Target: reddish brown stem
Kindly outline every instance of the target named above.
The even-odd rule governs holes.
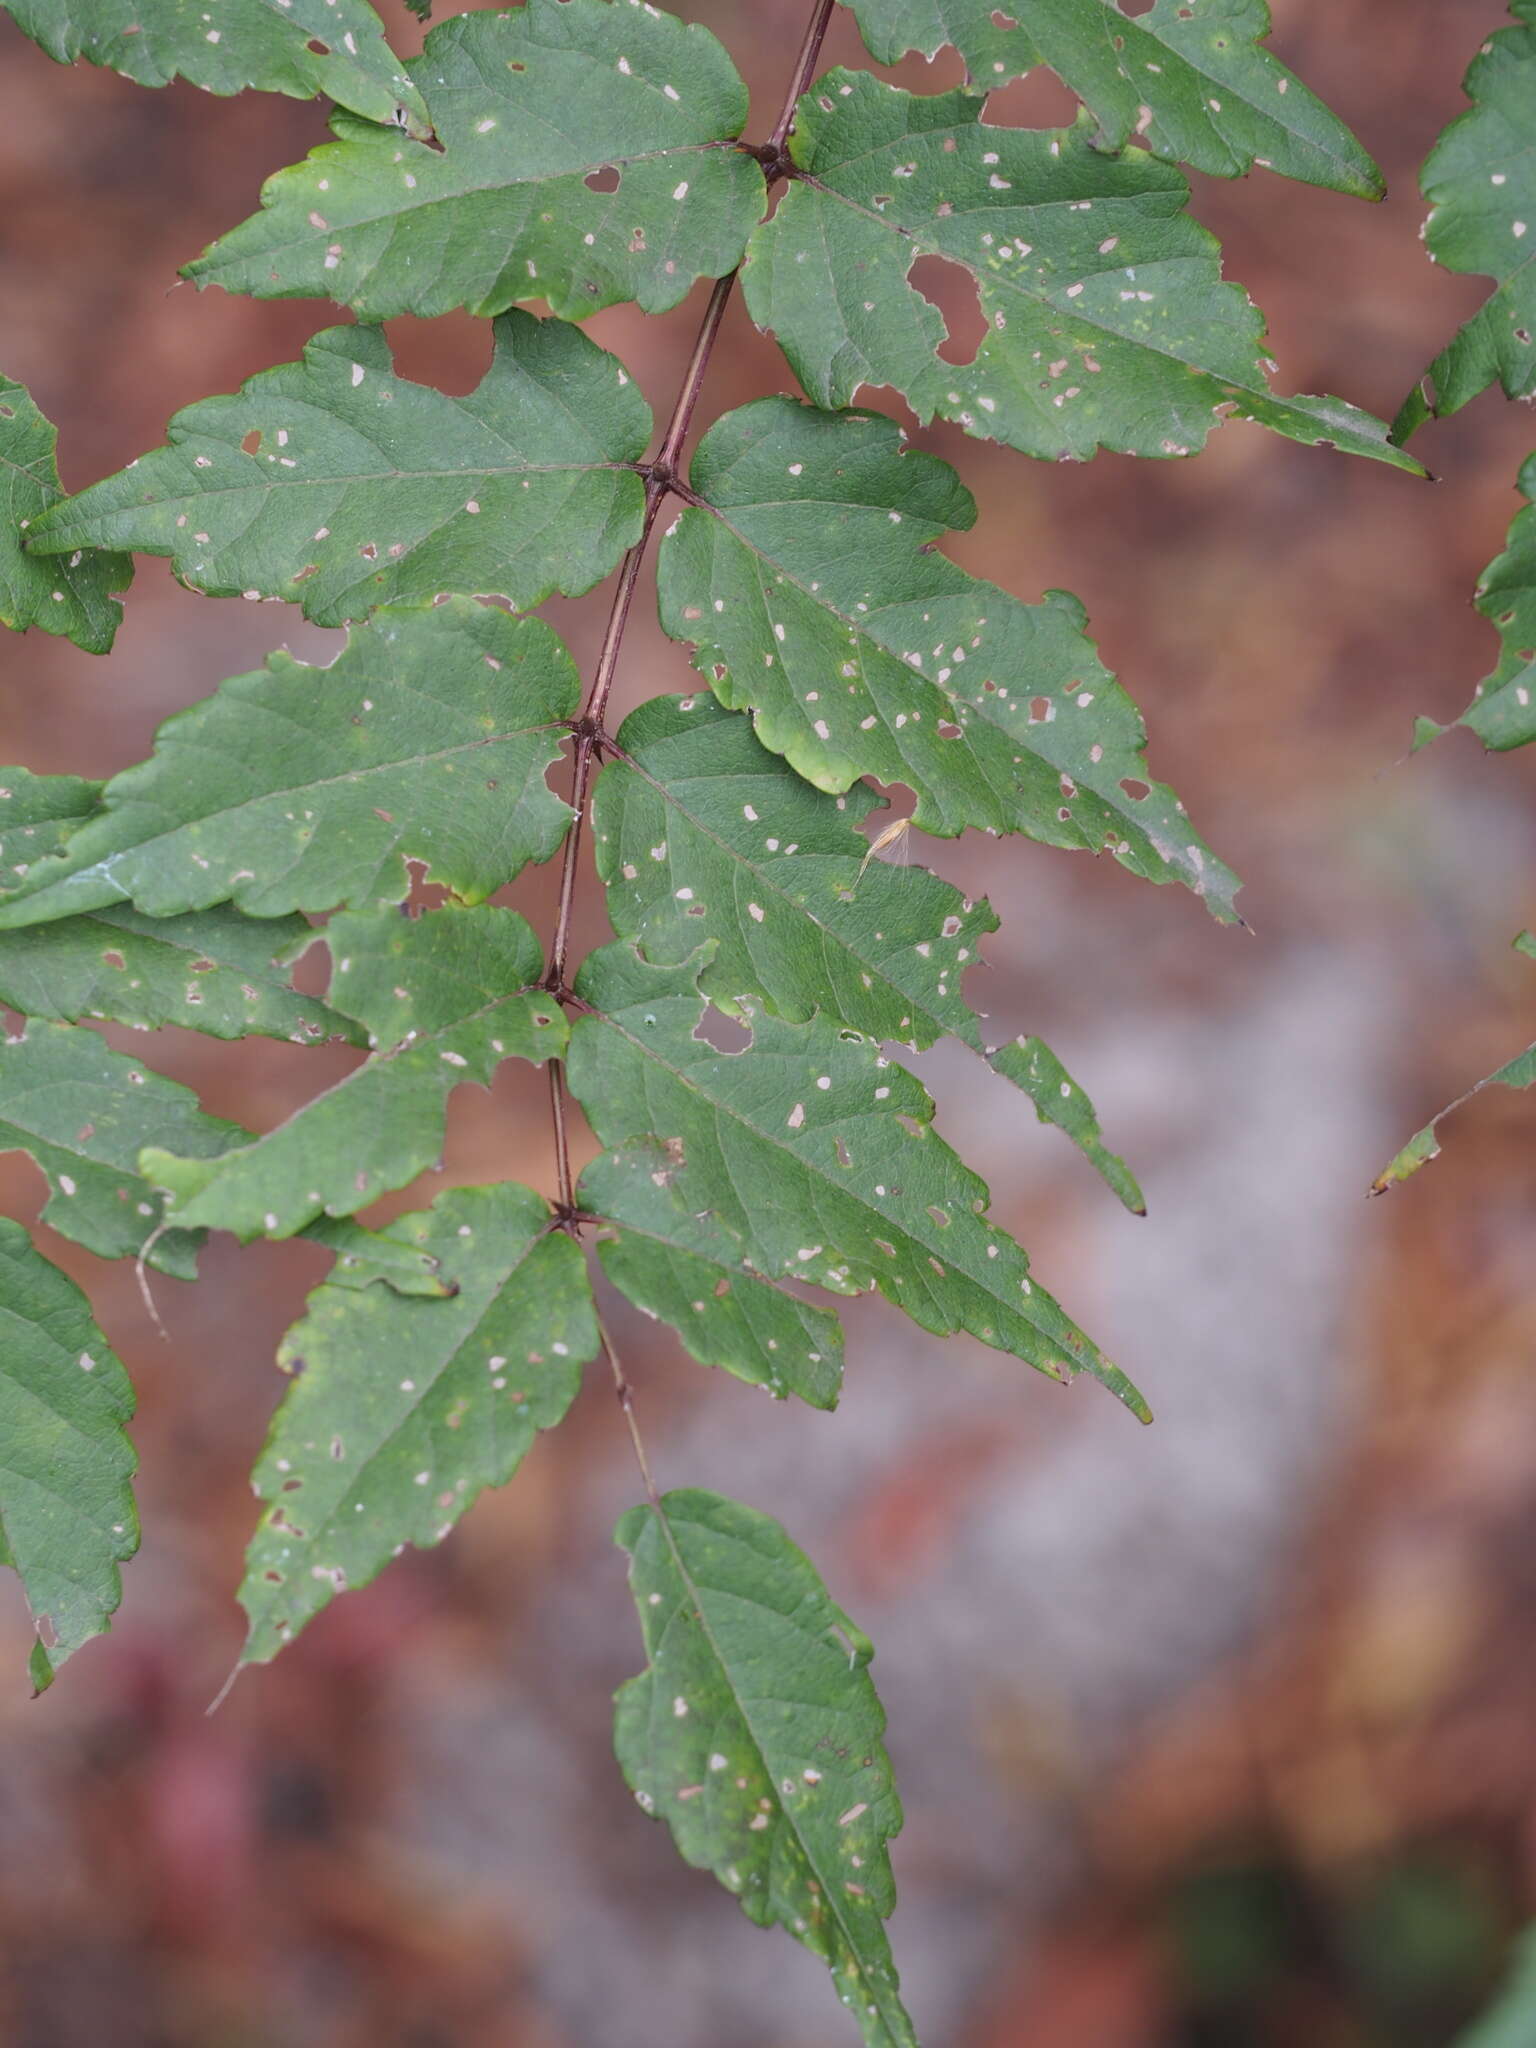
[[[738,272],[734,270],[714,283],[657,455],[642,469],[646,482],[641,535],[623,558],[590,691],[574,730],[571,805],[574,814],[564,842],[557,911],[544,985],[565,1001],[569,996],[567,975],[579,863],[594,764],[641,569],[662,503],[670,494],[693,495],[678,488],[678,466]],[[811,81],[836,0],[816,0],[795,64],[792,79],[767,144],[757,153],[772,177],[784,176],[784,152],[798,102]],[[568,1223],[576,1208],[563,1062],[549,1064],[551,1111],[560,1216]],[[635,1414],[632,1391],[606,1330],[598,1328],[651,1506],[660,1505]]]

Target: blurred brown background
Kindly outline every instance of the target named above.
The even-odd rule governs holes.
[[[1533,913],[1536,757],[1488,758],[1463,734],[1404,764],[1413,714],[1453,715],[1495,651],[1468,598],[1510,519],[1530,418],[1492,396],[1424,438],[1438,488],[1230,425],[1197,462],[1042,466],[940,430],[917,438],[959,463],[982,508],[955,555],[1024,596],[1067,585],[1150,721],[1153,763],[1242,876],[1252,936],[1215,927],[1192,898],[1026,842],[925,843],[916,854],[993,898],[1005,921],[971,990],[1006,1031],[1041,1030],[1084,1082],[1150,1195],[1146,1222],[1122,1214],[1075,1155],[970,1058],[924,1060],[942,1119],[1050,1284],[1150,1393],[1160,1421],[1144,1433],[1088,1382],[1067,1394],[979,1346],[931,1341],[879,1304],[851,1315],[849,1392],[836,1418],[778,1405],[678,1360],[663,1333],[615,1309],[662,1484],[716,1484],[785,1519],[871,1635],[907,1810],[894,1937],[928,2048],[1441,2048],[1479,2005],[1536,1898],[1536,1262],[1531,1258],[1536,1102],[1487,1095],[1458,1115],[1442,1162],[1382,1203],[1362,1199],[1375,1169],[1433,1108],[1531,1038],[1536,982],[1507,944]],[[848,2032],[818,1964],[747,1923],[628,1800],[606,1747],[609,1695],[639,1658],[611,1522],[637,1491],[611,1397],[597,1375],[571,1420],[436,1553],[407,1555],[204,1718],[240,1641],[233,1593],[253,1507],[245,1477],[280,1389],[271,1351],[324,1262],[302,1246],[211,1247],[200,1290],[160,1282],[161,1342],[130,1277],[42,1234],[91,1292],[138,1386],[144,1541],[118,1625],[37,1705],[26,1697],[26,1620],[14,1585],[0,1599],[0,2043],[41,2048],[833,2048]],[[255,95],[228,102],[56,66],[0,21],[0,361],[60,423],[64,481],[78,488],[159,442],[171,411],[293,354],[334,312],[174,289],[176,267],[254,207],[261,177],[324,138],[323,108]],[[1196,185],[1195,205],[1268,315],[1286,387],[1339,392],[1385,415],[1483,288],[1424,263],[1414,170],[1447,117],[1494,0],[1276,0],[1276,48],[1350,121],[1387,168],[1393,195],[1377,208],[1265,178]],[[288,611],[198,600],[145,562],[110,661],[34,636],[0,642],[4,759],[103,775],[143,756],[159,720],[284,641],[315,659],[337,645]],[[149,1051],[220,1113],[266,1128],[343,1068],[347,1054],[165,1034]],[[515,1068],[454,1099],[446,1177],[553,1183],[542,1078]],[[747,70],[762,131],[799,31],[800,0],[696,6]],[[703,294],[660,321],[619,308],[591,323],[665,411]],[[405,373],[468,389],[488,354],[483,325],[393,323]],[[702,414],[788,384],[788,371],[733,311]],[[688,683],[646,604],[627,646],[627,698]],[[994,101],[992,119],[1053,120],[1065,102],[1045,79]],[[590,663],[607,593],[547,611]],[[8,1160],[7,1206],[31,1219],[39,1182]],[[534,874],[514,898],[547,929],[552,876]],[[894,74],[919,90],[951,82],[946,59]],[[851,21],[838,19],[828,59],[859,61]],[[401,50],[422,31],[387,5]]]

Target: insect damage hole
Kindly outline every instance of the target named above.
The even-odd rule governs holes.
[[[606,164],[587,173],[583,181],[588,189],[598,193],[609,194],[618,190],[621,183],[621,174],[618,168],[611,164]]]
[[[705,1010],[693,1032],[695,1040],[712,1045],[718,1051],[733,1055],[745,1051],[752,1044],[752,1032],[746,1024],[711,1006]]]
[[[973,363],[987,330],[987,321],[982,311],[976,278],[962,265],[943,257],[925,254],[916,258],[908,272],[908,282],[939,311],[945,323],[947,337],[936,352],[941,360],[961,367]]]

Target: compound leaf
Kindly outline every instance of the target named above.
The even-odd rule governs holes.
[[[540,943],[525,919],[509,909],[442,909],[410,920],[388,911],[338,914],[324,929],[333,964],[330,1005],[363,1027],[374,1050],[367,1061],[267,1134],[214,1158],[161,1145],[142,1150],[137,1164],[150,1181],[171,1195],[171,1215],[182,1228],[224,1228],[242,1237],[291,1235],[318,1215],[347,1216],[431,1166],[441,1150],[448,1095],[462,1082],[487,1083],[502,1060],[516,1056],[539,1063],[564,1051],[565,1018],[552,998],[534,987],[544,965]]]
[[[617,301],[635,300],[651,314],[675,306],[695,280],[734,269],[765,203],[764,179],[756,159],[730,146],[748,115],[748,94],[727,53],[708,30],[660,11],[603,0],[534,0],[507,12],[462,14],[434,29],[411,69],[436,129],[432,146],[342,114],[333,123],[338,139],[267,182],[261,211],[217,243],[184,273],[198,282],[263,297],[322,296],[347,304],[367,319],[438,314],[463,305],[479,315],[496,314],[520,299],[544,298],[561,317],[581,319]]]
[[[1279,397],[1267,384],[1263,318],[1240,287],[1222,282],[1217,241],[1183,210],[1189,194],[1183,174],[1135,148],[1110,157],[1094,147],[1091,119],[1061,132],[983,126],[980,101],[962,91],[916,97],[862,74],[832,71],[803,98],[791,148],[801,175],[753,238],[743,282],[752,318],[776,335],[806,390],[821,407],[845,406],[863,383],[895,386],[924,421],[936,415],[1044,459],[1083,459],[1102,448],[1155,457],[1198,453],[1221,416],[1236,413],[1305,444],[1333,446],[1419,472],[1372,416],[1334,397]],[[943,256],[973,278],[988,328],[972,363],[956,366],[935,355],[946,334],[942,315],[908,279],[917,257]]]
[[[665,1821],[686,1863],[713,1872],[758,1926],[782,1925],[824,1961],[871,2048],[916,2048],[916,2035],[901,2002],[884,1923],[896,1903],[887,1844],[901,1829],[902,1813],[883,1739],[885,1715],[868,1673],[873,1646],[832,1600],[810,1560],[768,1516],[711,1493],[688,1489],[627,1512],[616,1529],[616,1542],[630,1554],[629,1578],[645,1642],[648,1668],[621,1688],[616,1699],[615,1747],[624,1775],[643,1811]]]
[[[143,1067],[139,1060],[111,1048],[93,1030],[37,1021],[22,1037],[0,1041],[0,1150],[28,1152],[44,1175],[52,1192],[42,1219],[66,1237],[105,1258],[137,1257],[176,1278],[192,1279],[200,1236],[180,1228],[163,1229],[163,1198],[137,1171],[139,1150],[154,1144],[184,1155],[208,1157],[242,1142],[246,1134],[237,1126],[204,1114],[190,1090]]]
[[[0,374],[0,623],[20,631],[33,626],[68,638],[90,653],[109,651],[123,612],[114,595],[127,589],[132,577],[132,562],[123,554],[80,548],[65,561],[45,562],[24,552],[23,541],[41,515],[64,497],[56,462],[57,430],[41,413],[23,386]]]
[[[135,1405],[127,1374],[100,1331],[80,1288],[32,1246],[25,1229],[9,1218],[0,1218],[0,1509],[0,1561],[18,1572],[39,1633],[29,1661],[34,1687],[43,1692],[72,1652],[108,1627],[122,1595],[118,1566],[135,1552],[140,1532],[130,1484],[137,1460],[124,1430]]]
[[[692,502],[665,539],[659,570],[663,626],[696,648],[694,661],[727,707],[752,709],[758,738],[819,788],[840,793],[864,773],[914,789],[916,825],[949,837],[969,826],[1022,832],[1054,846],[1112,850],[1123,865],[1147,879],[1185,881],[1220,919],[1233,920],[1236,877],[1208,851],[1171,790],[1150,781],[1140,714],[1085,638],[1082,606],[1061,591],[1034,607],[966,573],[934,549],[945,529],[970,525],[974,504],[948,465],[921,453],[903,454],[898,429],[881,415],[824,415],[784,398],[760,400],[724,417],[703,441],[692,463]]]
[[[295,991],[282,961],[311,938],[313,929],[303,917],[267,920],[249,919],[228,906],[159,920],[121,905],[0,934],[0,1001],[29,1017],[71,1022],[84,1018],[105,1019],[152,1029],[174,1024],[225,1040],[260,1035],[306,1044],[332,1037],[357,1037],[355,1027],[318,1000]]]
[[[921,1051],[946,1034],[959,1038],[1032,1097],[1043,1116],[1065,1128],[1130,1207],[1143,1205],[1125,1164],[1104,1148],[1090,1103],[1038,1038],[990,1050],[961,986],[997,916],[924,868],[879,862],[856,828],[882,800],[861,783],[839,798],[817,791],[756,741],[747,722],[701,697],[653,699],[630,716],[618,736],[625,757],[607,765],[596,786],[593,814],[598,864],[615,930],[659,964],[678,965],[711,939],[715,946],[698,986],[721,1010],[734,1015],[740,996],[758,996],[780,1015],[802,1022],[821,1009],[873,1038],[900,1040]]]
[[[592,1160],[582,1175],[577,1195],[582,1209],[603,1221],[597,1252],[607,1278],[637,1307],[674,1327],[695,1360],[722,1368],[780,1398],[790,1393],[823,1410],[835,1407],[842,1376],[842,1330],[836,1315],[785,1293],[749,1263],[740,1238],[709,1212],[694,1213],[673,1184],[676,1160],[662,1141],[642,1138]]]
[[[250,1624],[242,1661],[267,1661],[341,1590],[370,1582],[405,1542],[424,1547],[439,1542],[484,1487],[507,1483],[538,1431],[560,1422],[574,1397],[582,1365],[596,1355],[598,1336],[586,1269],[578,1246],[553,1226],[549,1206],[530,1189],[510,1183],[448,1191],[429,1210],[398,1218],[381,1237],[436,1259],[458,1289],[446,1302],[412,1299],[375,1284],[365,1264],[340,1285],[334,1277],[310,1297],[305,1318],[284,1338],[278,1363],[296,1376],[277,1413],[253,1480],[268,1508],[251,1542],[241,1596]]]
[[[1119,150],[1134,136],[1156,156],[1186,162],[1211,175],[1232,177],[1260,164],[1285,176],[1363,197],[1380,198],[1385,188],[1379,169],[1341,121],[1262,45],[1272,26],[1266,0],[1155,0],[1149,11],[1130,19],[1113,0],[1019,0],[1004,13],[983,0],[848,0],[872,56],[891,64],[913,48],[930,58],[947,43],[957,48],[966,62],[972,92],[987,92],[1043,62],[1087,105],[1097,119],[1103,146]]]
[[[128,901],[150,916],[167,918],[228,900],[257,917],[404,900],[410,858],[465,901],[476,902],[558,848],[571,814],[544,781],[579,696],[579,679],[567,651],[548,625],[456,599],[437,607],[386,609],[355,631],[330,668],[305,665],[283,650],[162,726],[155,754],[108,783],[102,812],[72,832],[56,860],[33,860],[19,888],[0,904],[0,928],[14,928]]]
[[[1510,526],[1505,551],[1490,564],[1477,585],[1475,608],[1496,627],[1503,647],[1496,671],[1479,681],[1471,703],[1454,723],[1471,729],[1490,751],[1507,751],[1536,740],[1536,708],[1532,702],[1536,683],[1536,501],[1536,458],[1535,454],[1522,465],[1518,486],[1528,502]],[[1415,729],[1416,749],[1450,728],[1422,718]]]
[[[1405,440],[1428,419],[1455,413],[1497,379],[1508,398],[1527,398],[1536,393],[1536,278],[1530,231],[1536,227],[1536,167],[1530,152],[1532,109],[1536,104],[1536,0],[1510,0],[1517,23],[1488,37],[1466,74],[1463,89],[1473,105],[1450,122],[1426,160],[1420,186],[1431,208],[1422,233],[1431,259],[1451,271],[1492,277],[1496,288],[1435,360],[1401,409],[1392,429],[1394,439]]]
[[[1448,1116],[1486,1088],[1500,1086],[1522,1091],[1536,1085],[1536,1042],[1458,1097],[1415,1134],[1372,1183],[1371,1194],[1381,1194],[1391,1186],[1408,1178],[1422,1166],[1439,1156],[1438,1126]],[[1536,934],[1521,932],[1514,941],[1515,949],[1536,960]]]
[[[180,580],[202,593],[294,600],[317,625],[340,625],[388,602],[428,599],[446,591],[503,597],[515,609],[529,608],[554,591],[578,596],[609,572],[640,531],[644,489],[635,469],[650,430],[650,410],[617,361],[568,324],[513,311],[495,322],[492,364],[475,392],[457,397],[397,377],[383,332],[363,325],[329,329],[307,344],[302,360],[261,372],[234,394],[202,400],[171,419],[168,444],[36,520],[29,543],[40,554],[100,545],[169,556]]]
[[[596,1013],[578,1016],[572,1030],[567,1077],[601,1144],[614,1149],[636,1139],[659,1138],[673,1154],[672,1188],[692,1213],[708,1212],[738,1240],[755,1270],[767,1276],[807,1281],[847,1296],[876,1286],[922,1327],[939,1335],[964,1330],[1062,1380],[1087,1369],[1145,1420],[1149,1414],[1139,1393],[1030,1278],[1024,1250],[985,1220],[988,1191],[931,1128],[933,1104],[915,1079],[881,1055],[875,1042],[824,1014],[797,1025],[742,1003],[754,1033],[750,1050],[728,1055],[694,1034],[705,1007],[696,985],[700,963],[653,967],[622,941],[588,956],[575,991]],[[660,1235],[673,1206],[669,1190],[658,1203]]]
[[[366,0],[209,0],[200,8],[179,0],[4,0],[5,8],[21,30],[58,62],[71,63],[82,57],[147,86],[160,86],[179,76],[219,96],[255,88],[307,99],[320,93],[377,121],[412,125],[426,133],[428,117],[418,91],[387,44],[381,22]]]

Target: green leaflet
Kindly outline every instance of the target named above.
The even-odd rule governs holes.
[[[329,668],[309,666],[283,651],[162,726],[155,754],[107,784],[103,811],[72,833],[59,860],[33,862],[19,890],[0,904],[0,930],[130,901],[149,916],[170,917],[228,900],[254,916],[402,901],[409,889],[408,858],[465,901],[476,902],[558,848],[571,813],[544,782],[579,696],[579,677],[562,643],[541,620],[512,620],[499,610],[461,600],[423,609],[385,609],[358,629]]]
[[[1021,0],[1004,12],[983,0],[848,0],[872,56],[891,64],[912,48],[929,57],[950,43],[967,61],[971,91],[986,92],[1044,62],[1087,104],[1099,123],[1103,146],[1119,150],[1134,136],[1155,155],[1189,163],[1203,172],[1230,178],[1258,164],[1289,177],[1371,199],[1383,195],[1381,171],[1338,118],[1261,44],[1271,31],[1266,0],[1155,0],[1149,11],[1131,19],[1111,0]]]
[[[143,1067],[137,1059],[115,1051],[90,1029],[34,1022],[22,1038],[0,1040],[0,1151],[25,1150],[43,1172],[52,1193],[42,1219],[65,1236],[105,1258],[142,1257],[147,1264],[180,1279],[194,1278],[198,1236],[183,1229],[162,1230],[164,1200],[136,1171],[140,1148],[155,1144],[184,1155],[211,1156],[245,1139],[240,1127],[203,1114],[192,1091]]]
[[[783,1292],[749,1263],[741,1240],[709,1212],[695,1213],[674,1185],[675,1158],[662,1141],[642,1138],[592,1160],[581,1176],[577,1199],[583,1210],[604,1220],[596,1248],[606,1276],[637,1307],[674,1327],[696,1361],[720,1367],[780,1398],[791,1392],[818,1409],[835,1408],[842,1375],[842,1330],[836,1315]]]
[[[70,1022],[83,1018],[107,1019],[152,1029],[174,1024],[225,1040],[254,1035],[311,1043],[335,1036],[356,1038],[354,1027],[318,1000],[294,991],[281,961],[312,938],[312,929],[303,917],[255,921],[227,906],[160,920],[121,905],[0,934],[0,1001],[26,1016]]]
[[[1234,920],[1235,877],[1195,833],[1174,793],[1149,777],[1141,716],[1085,638],[1082,606],[1062,591],[1030,607],[933,551],[946,528],[970,526],[975,506],[949,466],[921,453],[903,454],[897,427],[880,415],[827,416],[785,399],[764,399],[725,416],[694,455],[691,486],[703,502],[684,511],[664,541],[659,570],[662,622],[671,635],[696,646],[695,663],[730,709],[752,708],[758,738],[819,788],[842,792],[864,773],[914,789],[916,825],[948,837],[970,826],[1025,833],[1048,844],[1111,851],[1132,872],[1155,881],[1183,880],[1223,922]]]
[[[21,886],[33,864],[60,851],[70,835],[99,809],[102,784],[71,776],[39,776],[20,766],[0,767],[0,898]]]
[[[404,120],[425,130],[427,115],[418,93],[385,40],[381,22],[365,0],[206,0],[198,7],[181,0],[4,0],[4,7],[21,29],[57,61],[70,63],[79,58],[113,69],[140,84],[158,87],[179,76],[215,94],[228,95],[252,87],[305,99],[321,93],[378,121]]]
[[[262,209],[185,269],[192,280],[262,297],[320,296],[350,305],[365,319],[437,314],[461,306],[488,316],[522,299],[544,298],[563,319],[581,319],[615,302],[634,300],[652,314],[675,306],[697,277],[719,277],[736,265],[766,202],[763,175],[755,159],[730,146],[747,117],[748,93],[725,50],[708,30],[620,0],[534,0],[506,12],[461,14],[437,27],[409,68],[429,109],[438,146],[403,139],[398,130],[339,115],[333,123],[338,139],[266,183]]]
[[[150,1146],[139,1154],[140,1171],[171,1197],[171,1213],[182,1228],[224,1228],[242,1237],[291,1235],[318,1215],[347,1216],[427,1169],[440,1154],[448,1095],[462,1082],[488,1083],[501,1060],[518,1056],[539,1063],[564,1051],[565,1021],[554,999],[533,987],[542,972],[542,946],[526,920],[511,910],[484,907],[433,911],[411,920],[389,911],[337,914],[324,930],[333,963],[330,1005],[365,1028],[374,1051],[368,1060],[267,1135],[217,1156],[180,1156],[176,1146]]]
[[[627,1512],[616,1529],[616,1542],[630,1554],[630,1579],[649,1664],[616,1698],[615,1747],[627,1781],[644,1811],[665,1821],[685,1862],[712,1871],[757,1925],[782,1925],[823,1960],[871,2048],[916,2048],[916,2034],[902,2005],[883,1922],[896,1904],[887,1846],[903,1819],[883,1738],[885,1715],[868,1673],[871,1643],[831,1599],[811,1562],[770,1517],[714,1494],[688,1489]]]
[[[1536,2028],[1536,1931],[1528,1926],[1513,1945],[1506,1979],[1493,2005],[1466,2031],[1457,2035],[1453,2048],[1527,2048]]]
[[[603,1146],[658,1137],[675,1159],[673,1188],[691,1213],[709,1211],[759,1273],[807,1281],[847,1296],[876,1286],[923,1328],[940,1335],[962,1329],[1060,1379],[1086,1369],[1144,1419],[1150,1419],[1142,1396],[1029,1277],[1024,1250],[984,1219],[988,1191],[931,1128],[933,1105],[921,1086],[863,1035],[823,1015],[798,1025],[742,1005],[754,1028],[750,1051],[726,1055],[693,1034],[705,1008],[695,985],[700,964],[653,968],[621,941],[588,956],[575,990],[598,1014],[577,1016],[566,1066],[570,1085]]]
[[[1487,38],[1465,76],[1464,90],[1473,105],[1450,122],[1426,160],[1419,182],[1431,208],[1423,232],[1430,259],[1451,271],[1492,277],[1496,288],[1430,366],[1421,383],[1407,398],[1392,428],[1394,439],[1405,440],[1430,418],[1456,412],[1497,379],[1508,398],[1529,397],[1536,392],[1536,278],[1528,230],[1536,225],[1536,169],[1529,148],[1536,97],[1536,0],[1511,0],[1511,11],[1521,25],[1505,28]]]
[[[581,1366],[597,1354],[598,1335],[585,1266],[576,1243],[552,1227],[548,1204],[524,1186],[505,1184],[446,1192],[426,1211],[398,1218],[383,1236],[432,1254],[458,1284],[451,1301],[408,1300],[357,1275],[344,1287],[330,1281],[310,1297],[306,1316],[284,1339],[278,1362],[296,1377],[279,1409],[254,1475],[258,1495],[270,1504],[251,1542],[241,1597],[251,1623],[242,1661],[268,1660],[341,1590],[370,1582],[405,1542],[423,1547],[439,1542],[483,1488],[508,1481],[538,1430],[559,1423],[575,1395]]]
[[[80,1288],[34,1248],[21,1225],[0,1217],[0,1542],[0,1561],[18,1572],[39,1631],[29,1664],[35,1690],[44,1691],[72,1652],[108,1627],[122,1595],[118,1566],[137,1550],[139,1529],[130,1484],[137,1460],[124,1430],[135,1405],[127,1374],[100,1331]]]
[[[1419,472],[1370,415],[1334,397],[1279,397],[1267,386],[1263,318],[1238,286],[1222,283],[1217,241],[1183,210],[1189,194],[1184,176],[1137,149],[1108,157],[1094,147],[1091,120],[1060,132],[983,126],[980,101],[962,91],[917,97],[857,73],[831,71],[802,100],[791,149],[802,175],[751,241],[743,285],[753,319],[775,333],[807,391],[821,407],[844,406],[862,384],[894,385],[924,421],[935,415],[1044,459],[1084,459],[1102,448],[1157,457],[1199,452],[1220,417],[1233,412],[1306,444],[1333,446]],[[907,279],[920,255],[944,256],[974,277],[988,328],[973,362],[960,367],[935,357],[946,333],[942,315]]]
[[[461,398],[398,378],[383,332],[363,325],[329,329],[307,344],[302,360],[259,373],[237,394],[204,399],[171,419],[168,444],[55,508],[33,526],[30,544],[37,553],[60,553],[95,544],[170,556],[179,579],[200,592],[294,600],[317,625],[340,625],[388,602],[430,599],[445,591],[502,597],[516,610],[532,606],[554,591],[578,596],[608,573],[640,532],[644,488],[634,469],[650,434],[650,410],[617,361],[569,325],[512,311],[496,322],[493,361],[477,391]]]
[[[861,783],[840,799],[818,792],[756,741],[748,724],[702,696],[652,699],[627,719],[618,738],[626,756],[607,765],[596,785],[593,814],[597,860],[614,928],[659,965],[680,965],[710,939],[716,944],[698,985],[720,1009],[735,1015],[739,996],[757,996],[780,1014],[801,1022],[820,1009],[873,1038],[901,1040],[920,1051],[947,1034],[962,1039],[1035,1100],[1042,1116],[1065,1127],[1131,1208],[1143,1205],[1125,1164],[1103,1147],[1090,1103],[1038,1039],[990,1050],[960,984],[997,920],[987,902],[973,903],[929,870],[875,860],[856,827],[881,800]]]
[[[1394,1184],[1408,1178],[1422,1166],[1439,1156],[1438,1127],[1443,1120],[1485,1088],[1498,1085],[1521,1091],[1536,1085],[1536,1043],[1478,1082],[1436,1115],[1429,1124],[1419,1130],[1372,1182],[1371,1193],[1381,1194]],[[1515,949],[1530,958],[1536,959],[1536,934],[1522,931],[1513,942]]]
[[[90,653],[106,653],[111,647],[123,611],[113,594],[126,590],[132,578],[132,563],[124,554],[77,550],[66,561],[46,563],[23,552],[23,542],[34,521],[64,497],[56,462],[57,429],[42,415],[23,386],[0,374],[0,623],[20,631],[33,626],[68,638]]]
[[[1495,671],[1478,683],[1471,702],[1454,723],[1471,729],[1489,751],[1506,751],[1536,740],[1536,707],[1532,707],[1536,683],[1536,502],[1536,457],[1527,459],[1520,470],[1519,489],[1528,502],[1509,528],[1506,549],[1485,570],[1477,586],[1475,608],[1497,628],[1501,642],[1501,656]],[[1415,751],[1451,728],[1422,717],[1415,726]]]

